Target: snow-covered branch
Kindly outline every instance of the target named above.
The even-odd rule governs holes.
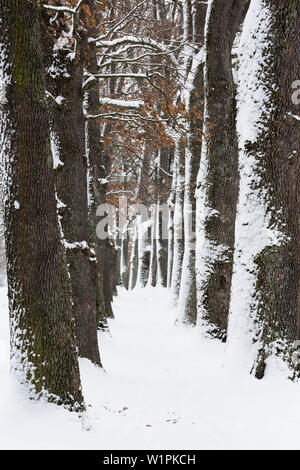
[[[122,24],[124,27],[124,24],[127,20],[131,18],[132,14],[136,11],[144,4],[148,1],[146,0],[144,0],[141,2],[132,9],[125,17],[121,19],[118,23],[108,30],[106,34],[102,35],[95,39],[95,41],[100,40],[102,40],[106,38],[113,33],[115,33],[119,31]]]
[[[100,98],[100,104],[107,104],[107,105],[119,107],[124,108],[138,109],[145,104],[141,101],[135,100],[126,101],[126,100],[107,98]]]
[[[173,54],[173,52],[168,49],[161,43],[150,38],[143,38],[137,37],[130,35],[122,37],[111,40],[101,40],[98,38],[95,39],[91,38],[88,40],[91,42],[96,42],[97,46],[103,48],[113,48],[122,45],[126,44],[130,44],[144,47],[153,49],[157,51],[165,54],[169,54],[171,60],[174,65],[178,66],[178,62]]]
[[[45,4],[42,4],[42,7],[48,10],[50,10],[58,12],[64,12],[69,13],[73,15],[76,15],[80,7],[83,2],[83,0],[79,0],[79,1],[75,8],[70,8],[66,6],[57,6]]]

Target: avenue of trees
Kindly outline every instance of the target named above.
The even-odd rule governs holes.
[[[206,335],[228,343],[227,361],[233,368],[240,365],[262,380],[270,357],[276,355],[286,361],[293,379],[299,376],[294,344],[300,337],[300,101],[294,100],[295,84],[300,78],[300,0],[118,0],[0,0],[0,33],[1,81],[0,96],[3,211],[10,318],[12,367],[22,383],[27,384],[33,397],[42,397],[76,411],[84,410],[77,357],[86,357],[101,368],[101,348],[96,331],[108,329],[108,319],[113,317],[113,298],[120,284],[127,290],[148,285],[167,287],[178,310],[178,321],[201,328]],[[97,225],[107,217],[104,205],[116,207],[115,216],[106,228],[110,236],[98,237]],[[136,210],[122,214],[121,199]]]

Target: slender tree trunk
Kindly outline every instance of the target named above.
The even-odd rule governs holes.
[[[198,214],[200,231],[197,253],[199,320],[211,334],[225,341],[229,309],[234,245],[235,223],[239,176],[238,171],[238,146],[236,130],[236,90],[233,78],[231,52],[234,38],[247,10],[249,0],[228,0],[224,2],[220,0],[212,0],[208,9],[205,44],[206,51],[205,78],[205,109],[206,131],[209,131],[209,144],[206,137],[203,141],[203,152],[199,177],[198,208]]]
[[[107,285],[105,289],[105,278],[115,275],[115,267],[113,267],[113,273],[110,272],[111,266],[109,263],[109,258],[106,252],[107,248],[107,241],[98,239],[95,232],[96,224],[96,215],[97,207],[106,203],[107,182],[106,178],[110,168],[110,157],[108,152],[104,145],[99,121],[95,119],[89,119],[87,122],[87,129],[88,143],[87,147],[89,155],[89,171],[90,211],[91,231],[92,239],[96,245],[97,269],[97,288],[98,308],[97,310],[98,326],[107,328],[107,322],[106,317],[112,317],[113,315],[110,296],[106,298]],[[97,80],[88,88],[87,99],[88,104],[87,111],[88,115],[94,115],[98,114],[100,109],[99,94],[99,84]],[[86,63],[90,72],[96,73],[98,69],[97,50],[95,43],[90,43],[87,48],[86,57]],[[94,27],[98,20],[99,9],[93,0],[85,0],[90,12],[91,16],[95,21],[87,21],[89,35],[93,37],[97,35],[97,31]],[[111,126],[105,124],[103,127],[105,134],[109,133]],[[113,84],[110,83],[111,92],[113,92]]]
[[[171,193],[168,202],[168,207],[169,211],[168,216],[168,255],[167,278],[167,287],[171,289],[172,283],[172,277],[174,258],[174,215],[175,197],[176,171],[176,165],[174,165],[172,185]]]
[[[156,241],[157,229],[156,225],[157,221],[157,206],[155,203],[152,207],[151,214],[151,241],[150,264],[150,271],[148,283],[153,287],[155,287],[157,283],[157,245]]]
[[[156,232],[157,269],[157,280],[160,285],[167,288],[168,262],[168,232],[166,224],[167,224],[169,211],[166,204],[162,204],[162,198],[161,193],[165,186],[165,174],[168,169],[168,162],[170,149],[161,149],[159,153],[158,164],[158,196],[157,209]]]
[[[136,218],[135,225],[135,229],[132,242],[131,248],[130,267],[130,271],[129,288],[130,290],[134,289],[135,286],[137,281],[138,269],[138,238],[139,240],[138,231],[138,218]]]
[[[139,258],[138,269],[137,284],[142,287],[146,287],[149,277],[150,264],[151,244],[150,246],[151,240],[151,227],[149,221],[145,221],[140,224],[138,232],[139,234],[138,248],[139,252]]]
[[[128,259],[128,231],[127,226],[122,233],[121,244],[120,262],[121,268],[121,279],[122,285],[127,291],[129,287],[129,280]]]
[[[106,306],[104,295],[104,277],[105,241],[97,239],[96,232],[96,226],[99,221],[96,215],[98,206],[105,203],[105,183],[103,167],[99,163],[102,159],[102,153],[103,151],[101,143],[100,126],[96,120],[88,120],[86,124],[86,129],[88,169],[89,214],[90,238],[93,243],[96,255],[96,261],[94,266],[96,271],[96,317],[98,329],[108,329]],[[99,89],[97,87],[88,91],[87,98],[87,113],[92,114],[99,112]]]
[[[105,240],[104,253],[104,265],[106,268],[104,273],[103,282],[104,298],[105,302],[106,314],[108,318],[114,318],[112,306],[113,296],[113,285],[112,276],[114,275],[115,259],[113,250],[114,250],[109,240]]]
[[[104,278],[108,273],[107,265],[105,263],[105,259],[106,241],[97,238],[96,233],[96,226],[99,221],[98,217],[96,216],[97,208],[106,202],[106,190],[107,184],[106,177],[108,164],[104,161],[107,156],[103,146],[100,129],[100,123],[95,119],[88,119],[86,123],[87,155],[88,159],[89,179],[88,177],[90,237],[95,247],[97,262],[95,265],[96,273],[97,308],[96,312],[97,318],[97,327],[101,329],[108,329],[107,316],[111,314],[111,305],[107,311],[110,300],[105,298],[104,287]],[[92,84],[87,92],[86,107],[86,112],[90,115],[96,115],[99,111],[100,107],[99,96],[99,82]],[[94,45],[90,45],[88,52],[89,62],[89,67],[93,70],[97,70],[97,64],[96,49]]]
[[[184,250],[183,201],[184,203],[184,183],[185,161],[185,150],[183,140],[179,137],[175,144],[175,164],[177,168],[176,172],[175,195],[174,220],[173,219],[174,229],[173,233],[174,237],[172,276],[171,286],[174,304],[177,304],[180,288]]]
[[[35,0],[1,0],[0,5],[2,57],[4,61],[6,96],[1,98],[2,115],[1,126],[4,133],[4,148],[6,181],[5,190],[5,217],[8,287],[10,318],[12,367],[17,371],[22,382],[29,384],[32,392],[45,397],[50,401],[66,405],[73,409],[81,409],[83,405],[76,349],[74,321],[72,315],[71,295],[66,260],[58,225],[48,120],[38,16]]]
[[[187,80],[189,92],[185,93],[186,99],[186,108],[191,117],[187,132],[187,139],[185,165],[184,211],[184,252],[182,274],[180,287],[179,304],[179,312],[182,319],[185,323],[196,325],[197,320],[197,300],[196,277],[196,268],[195,264],[196,258],[196,241],[195,237],[196,215],[196,184],[201,155],[202,125],[204,94],[203,69],[203,63],[199,58],[199,53],[191,56],[192,60],[189,71],[187,71]],[[190,21],[185,21],[186,29],[186,36],[195,41],[195,47],[200,47],[203,43],[205,18],[206,16],[206,5],[199,3],[194,5],[194,8],[186,8],[185,14],[190,16]]]
[[[196,258],[195,250],[196,246],[195,231],[196,203],[195,195],[197,175],[198,174],[201,151],[201,145],[192,142],[193,138],[188,135],[187,142],[185,169],[184,211],[184,253],[182,265],[182,273],[180,286],[179,303],[179,311],[184,323],[193,324],[195,325],[197,321],[197,298],[195,260]]]
[[[163,287],[167,287],[168,263],[168,232],[166,229],[166,224],[168,220],[169,211],[166,210],[167,208],[166,204],[162,206],[159,198],[157,206],[157,215],[156,228],[157,232],[156,241],[157,263],[157,280],[159,284]]]

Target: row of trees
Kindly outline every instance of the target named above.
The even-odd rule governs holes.
[[[296,102],[291,99],[299,65],[296,50],[299,40],[299,2],[237,1],[212,1],[205,2],[178,2],[174,5],[164,1],[164,16],[173,28],[165,27],[164,42],[182,46],[169,57],[170,64],[179,64],[172,104],[176,103],[176,124],[170,131],[171,116],[164,124],[164,130],[173,143],[168,146],[173,168],[164,167],[164,178],[167,170],[173,173],[169,199],[169,221],[168,246],[162,249],[157,218],[141,224],[139,217],[133,242],[130,261],[131,279],[140,279],[140,285],[161,283],[170,287],[179,312],[179,319],[187,324],[200,325],[206,333],[227,342],[228,363],[238,365],[239,361],[258,378],[263,377],[268,358],[275,354],[287,361],[294,377],[298,374],[298,364],[294,360],[294,343],[299,337],[299,172],[298,145],[299,121]],[[158,270],[161,251],[168,249],[163,269]],[[169,106],[161,115],[162,120],[169,110],[172,96],[168,94]],[[160,165],[160,159],[153,155],[154,165]],[[174,28],[174,18],[178,18],[178,29]],[[166,30],[176,34],[167,38]],[[159,151],[160,157],[167,149],[163,147]],[[143,249],[136,250],[137,242]],[[178,16],[172,16],[178,7]],[[194,223],[197,231],[190,230]]]
[[[299,0],[286,2],[263,0],[145,0],[140,2],[93,0],[0,0],[2,80],[1,95],[1,126],[4,184],[4,210],[13,366],[23,383],[29,384],[33,393],[76,410],[84,409],[77,358],[86,357],[101,367],[96,330],[107,328],[107,319],[113,315],[111,303],[119,281],[127,288],[148,284],[169,287],[179,310],[179,319],[186,324],[199,325],[208,334],[227,342],[230,365],[242,357],[243,365],[262,379],[268,357],[275,353],[285,358],[296,376],[298,367],[292,362],[293,343],[299,336],[300,291],[299,278],[299,122],[296,105],[291,101],[293,81],[297,80],[300,6]],[[96,227],[107,215],[98,208],[109,202],[115,207],[120,196],[127,196],[127,203],[152,207],[148,221],[138,208],[125,222],[108,227],[111,237],[97,237]],[[168,220],[167,238],[163,229],[166,216]]]

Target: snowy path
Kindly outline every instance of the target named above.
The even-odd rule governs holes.
[[[7,348],[7,308],[3,288],[0,300],[1,315],[0,320],[0,448],[46,448],[143,449],[300,448],[298,433],[300,421],[300,385],[290,383],[278,374],[270,373],[261,383],[244,373],[230,381],[223,368],[224,346],[218,342],[202,339],[198,330],[174,326],[175,312],[171,307],[167,289],[136,289],[130,293],[122,291],[114,303],[116,319],[110,322],[111,335],[101,334],[99,339],[105,373],[92,365],[86,360],[81,360],[82,381],[88,412],[84,427],[92,426],[89,431],[84,430],[80,421],[76,416],[57,407],[28,401],[13,379],[9,375],[5,352]]]

